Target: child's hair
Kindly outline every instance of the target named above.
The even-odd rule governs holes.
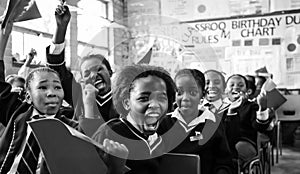
[[[205,91],[205,78],[204,74],[200,71],[196,69],[182,69],[180,70],[176,73],[174,80],[175,78],[175,81],[177,77],[181,75],[190,75],[194,78],[196,82],[198,87],[201,89],[202,89],[204,95]]]
[[[86,60],[94,59],[98,59],[103,62],[101,63],[104,64],[109,72],[110,76],[114,73],[113,72],[111,68],[110,63],[108,61],[103,55],[99,54],[93,54],[85,56],[81,59],[80,63],[80,67],[82,66],[83,62],[87,61]]]
[[[254,94],[256,90],[255,81],[255,77],[250,75],[245,75],[246,80],[247,78],[247,83],[248,89],[251,89],[252,90],[252,94]]]
[[[160,78],[163,79],[166,84],[167,89],[168,105],[168,111],[172,111],[172,104],[174,100],[175,102],[175,85],[172,79],[167,71],[161,67],[159,67],[150,65],[132,64],[134,65],[130,65],[123,67],[115,73],[115,75],[112,81],[113,102],[116,109],[118,113],[122,116],[126,116],[127,112],[128,113],[123,106],[122,101],[130,96],[130,92],[134,86],[134,82],[138,79],[150,76],[155,76]]]
[[[231,79],[233,77],[239,77],[243,79],[245,83],[246,87],[247,90],[248,88],[248,86],[246,77],[240,74],[234,74],[229,77],[228,78],[226,81],[226,85],[228,83],[229,79]]]
[[[59,78],[60,78],[59,74],[54,70],[48,67],[38,67],[40,68],[36,68],[31,71],[30,72],[27,76],[25,82],[25,88],[26,90],[30,90],[30,84],[34,77],[35,72],[36,73],[43,72],[48,72],[56,74]]]
[[[20,82],[25,84],[25,79],[22,77],[15,74],[10,74],[12,75],[8,75],[5,80],[6,82],[12,85],[15,81],[20,81]]]
[[[224,89],[226,84],[224,75],[220,72],[216,70],[212,69],[209,70],[205,71],[204,74],[206,74],[210,72],[213,72],[219,75],[221,78],[222,83],[224,87]]]

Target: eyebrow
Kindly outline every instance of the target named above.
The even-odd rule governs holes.
[[[44,80],[39,81],[39,84],[48,82],[48,79]],[[57,83],[61,83],[61,81],[57,80],[53,80],[53,82]]]

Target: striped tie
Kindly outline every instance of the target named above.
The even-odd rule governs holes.
[[[36,139],[32,131],[31,131],[27,141],[21,158],[17,169],[17,172],[21,174],[35,174],[36,172],[39,156],[40,152],[40,148]],[[33,119],[37,119],[36,115]],[[40,117],[38,118],[42,118],[44,117]]]

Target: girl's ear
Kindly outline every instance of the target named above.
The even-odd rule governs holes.
[[[252,95],[253,94],[253,90],[252,89],[248,89],[246,93],[248,96]]]
[[[128,111],[130,108],[130,102],[128,98],[127,98],[123,100],[122,101],[122,102],[124,109]]]
[[[29,92],[27,90],[25,96],[25,101],[29,104],[33,103],[32,102],[31,96]]]

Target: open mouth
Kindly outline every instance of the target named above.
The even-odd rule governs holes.
[[[156,130],[159,124],[159,122],[160,114],[158,113],[150,113],[152,114],[147,114],[146,118],[145,119],[145,126],[147,129],[148,130]]]
[[[214,96],[218,95],[218,92],[213,90],[209,90],[207,93],[208,96]]]
[[[236,91],[232,91],[231,93],[234,98],[239,98],[240,96],[240,92]]]
[[[98,89],[104,89],[106,85],[104,81],[101,79],[97,80],[94,84],[94,86]]]
[[[146,123],[144,126],[145,130],[152,131],[153,131],[157,130],[159,123],[159,122],[157,119],[156,122],[152,123]]]

